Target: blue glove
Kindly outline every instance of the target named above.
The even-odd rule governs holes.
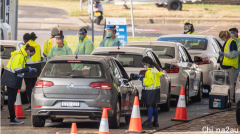
[[[221,56],[224,56],[224,52],[219,52],[220,57]]]
[[[144,76],[142,75],[135,74],[135,77],[140,78]]]
[[[38,71],[36,70],[38,69],[29,67],[29,72],[35,71],[36,72]]]

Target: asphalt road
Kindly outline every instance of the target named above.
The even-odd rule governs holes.
[[[41,128],[37,128],[32,126],[31,121],[31,112],[26,112],[24,111],[23,113],[26,118],[27,119],[20,119],[26,123],[22,125],[9,125],[9,121],[8,117],[9,117],[7,106],[8,105],[4,105],[3,109],[1,112],[1,133],[4,134],[38,134],[53,134],[57,132],[61,132],[61,134],[66,134],[70,132],[72,122],[76,122],[77,123],[78,133],[84,134],[89,133],[98,133],[99,125],[99,121],[94,120],[74,119],[66,119],[61,123],[51,123],[50,119],[46,121],[45,127]],[[199,117],[218,112],[222,111],[223,110],[215,109],[209,109],[208,106],[208,98],[202,98],[204,99],[200,102],[191,102],[189,106],[187,108],[187,116],[188,120],[191,120]],[[161,130],[165,128],[179,124],[182,122],[175,121],[171,121],[172,118],[174,118],[176,106],[176,102],[173,100],[171,103],[171,107],[170,111],[166,112],[163,112],[159,110],[159,123],[160,127],[158,128],[148,129],[142,128],[148,132],[156,130],[156,131]],[[124,117],[121,117],[121,127],[118,129],[110,129],[110,133],[115,134],[123,134],[128,129],[128,125],[125,122]],[[141,119],[143,123],[147,118],[147,113],[146,108],[141,108]],[[30,104],[23,104],[23,109],[27,108]]]

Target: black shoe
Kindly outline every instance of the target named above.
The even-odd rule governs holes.
[[[24,124],[24,122],[19,121],[17,117],[12,121],[10,121],[10,124],[16,124],[14,125]]]
[[[24,110],[26,111],[31,111],[31,106],[30,106],[26,109]]]
[[[151,128],[153,127],[151,122],[147,121],[145,121],[142,125],[142,127]]]
[[[158,121],[153,121],[152,125],[153,123],[153,127],[159,127]]]

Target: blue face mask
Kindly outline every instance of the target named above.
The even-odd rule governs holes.
[[[148,66],[146,65],[144,65],[144,68],[148,68]]]
[[[25,57],[27,58],[31,58],[31,56],[29,55],[27,56]]]

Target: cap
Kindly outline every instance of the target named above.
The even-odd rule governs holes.
[[[51,35],[54,36],[58,34],[59,34],[59,29],[57,28],[53,28],[51,31]]]

